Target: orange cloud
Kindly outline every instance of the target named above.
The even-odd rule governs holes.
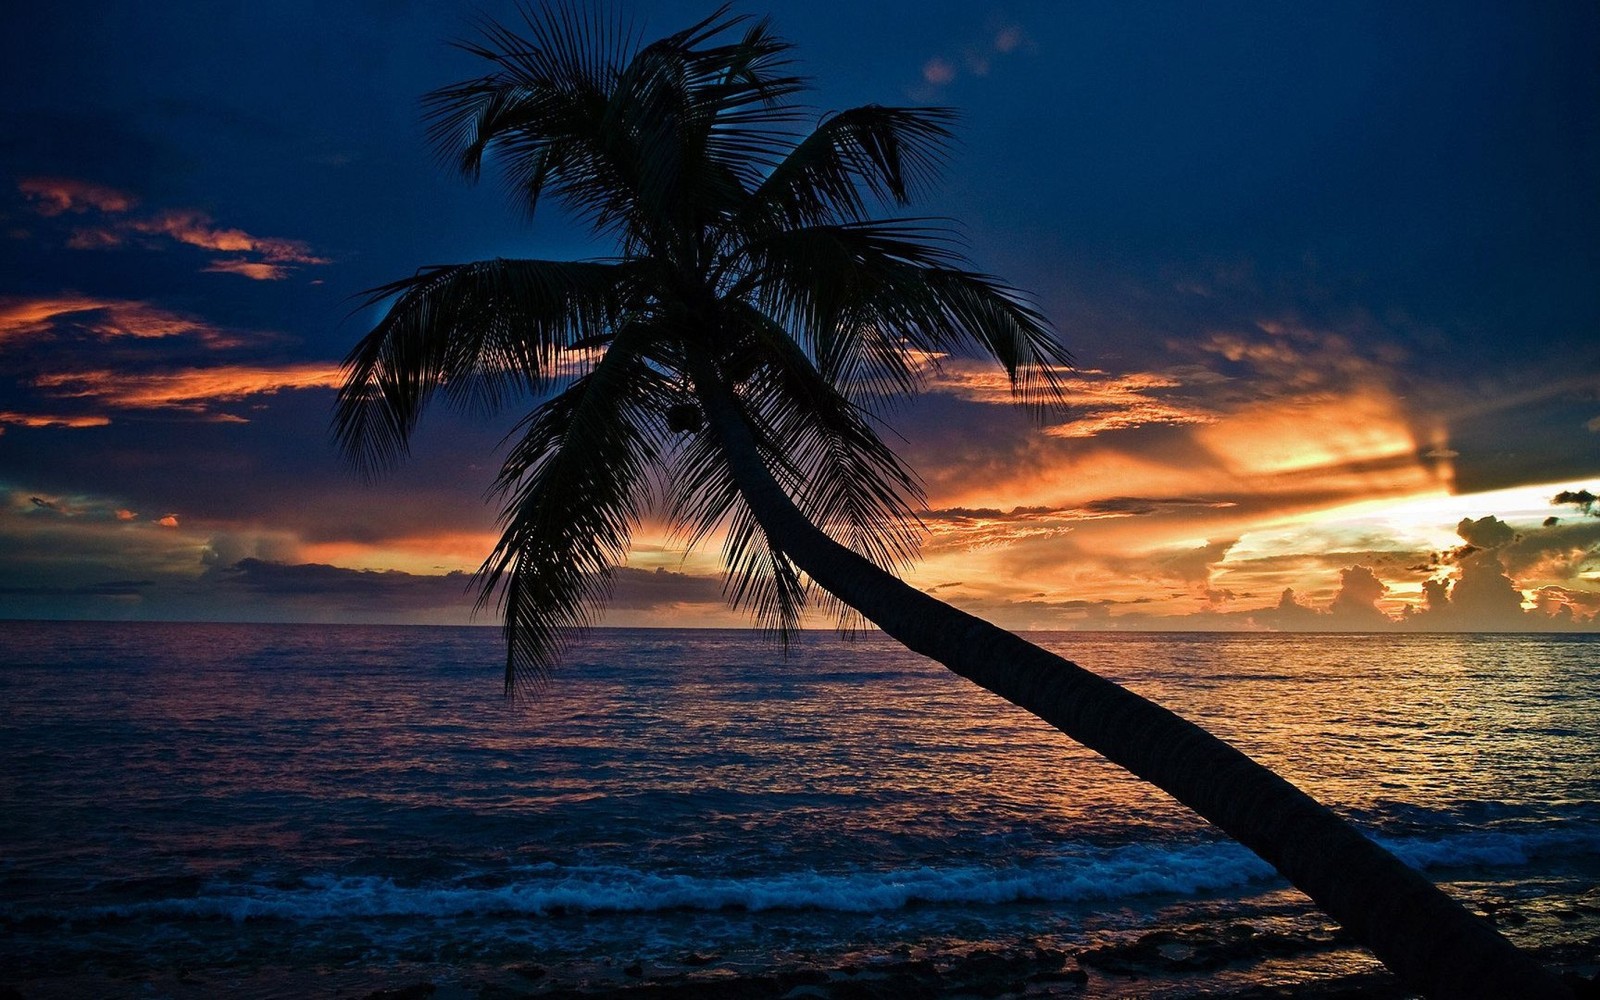
[[[243,342],[238,336],[210,326],[196,319],[135,300],[104,299],[69,294],[35,299],[0,298],[0,343],[25,337],[51,334],[68,328],[104,339],[125,337],[140,338],[161,338],[192,334],[214,347],[236,346]]]
[[[75,229],[66,242],[70,248],[84,250],[109,249],[126,245],[129,234],[161,237],[213,252],[250,255],[219,260],[202,269],[207,272],[236,274],[256,280],[282,280],[294,266],[328,264],[328,258],[316,255],[305,241],[276,237],[257,236],[238,228],[218,226],[208,214],[194,209],[169,209],[145,218],[125,219]],[[19,190],[34,203],[36,211],[45,216],[56,216],[68,212],[82,214],[91,210],[111,214],[126,212],[135,201],[119,191],[87,182],[60,178],[30,178],[19,181]]]
[[[17,188],[33,205],[35,211],[47,217],[60,215],[67,212],[82,213],[90,209],[111,213],[119,213],[129,210],[136,202],[131,196],[109,187],[80,180],[54,177],[32,177],[19,180]]]
[[[206,272],[236,274],[255,280],[280,280],[288,276],[289,269],[279,264],[231,258],[212,262],[202,269]]]
[[[83,428],[105,426],[110,423],[110,418],[100,415],[60,415],[26,414],[7,411],[0,413],[0,424],[8,424],[36,428],[50,427]]]
[[[179,520],[175,514],[168,514],[159,519],[156,523],[164,527],[175,528],[179,526]]]
[[[193,210],[168,210],[148,219],[130,221],[127,225],[133,231],[149,235],[162,235],[181,243],[213,251],[233,253],[252,253],[261,256],[263,264],[324,264],[329,262],[327,258],[316,256],[305,242],[291,239],[255,236],[241,229],[217,227],[207,214]],[[253,262],[237,260],[222,262],[222,266],[211,265],[206,270],[234,273],[265,280],[276,280],[288,272],[281,268],[270,273],[260,269],[253,272],[235,265]]]
[[[1413,436],[1411,421],[1396,397],[1381,387],[1365,386],[1342,392],[1317,392],[1248,405],[1196,433],[1199,440],[1233,475],[1243,480],[1286,482],[1316,474],[1353,476],[1351,494],[1367,496],[1419,492],[1433,483],[1432,471],[1419,460],[1426,447]]]
[[[113,408],[142,409],[178,409],[204,413],[210,404],[237,400],[250,396],[304,389],[337,387],[343,380],[339,366],[315,363],[274,366],[235,365],[161,373],[135,373],[101,370],[46,374],[35,379],[33,385],[69,398],[91,398]],[[237,422],[243,418],[223,417]]]
[[[1138,372],[1116,375],[1097,369],[1061,369],[1056,372],[1070,419],[1045,426],[1044,433],[1059,438],[1088,438],[1118,430],[1150,425],[1209,424],[1217,419],[1215,414],[1190,402],[1159,398],[1163,390],[1181,389],[1185,384],[1175,376],[1150,372]],[[1008,376],[993,366],[965,359],[928,358],[928,369],[938,366],[930,380],[930,390],[985,404],[1014,405],[1016,401]]]

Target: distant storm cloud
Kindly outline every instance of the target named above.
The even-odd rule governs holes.
[[[248,557],[213,572],[218,584],[275,600],[320,604],[333,603],[348,613],[390,613],[407,610],[454,609],[467,613],[478,599],[478,587],[474,574],[458,571],[433,576],[396,570],[361,570],[316,563],[288,563]],[[652,570],[619,567],[613,572],[607,609],[619,612],[657,611],[690,605],[723,605],[720,579],[658,569]]]
[[[471,607],[471,573],[455,572],[435,576],[409,573],[397,570],[355,570],[330,565],[310,563],[293,564],[247,557],[218,572],[216,578],[220,585],[245,590],[261,596],[312,603],[334,601],[347,610],[417,609],[460,606]]]
[[[90,210],[106,213],[122,213],[132,208],[137,203],[130,195],[110,187],[82,180],[58,177],[28,177],[18,180],[17,188],[40,216],[53,217],[68,213],[82,214]]]

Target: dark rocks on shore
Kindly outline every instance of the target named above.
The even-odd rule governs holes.
[[[435,985],[430,982],[421,982],[401,987],[374,991],[366,995],[365,1000],[428,1000],[436,991]]]
[[[1148,976],[1210,971],[1235,963],[1254,962],[1269,958],[1295,955],[1336,946],[1342,937],[1334,932],[1313,936],[1262,930],[1240,922],[1223,928],[1201,927],[1151,931],[1132,941],[1090,949],[1077,956],[1080,963],[1110,974],[1126,976]]]

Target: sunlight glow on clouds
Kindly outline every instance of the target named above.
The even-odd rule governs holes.
[[[294,390],[337,387],[343,378],[339,366],[309,362],[279,366],[249,365],[229,365],[156,373],[138,373],[110,370],[90,370],[40,375],[34,384],[59,396],[71,398],[90,398],[112,408],[141,409],[169,408],[204,413],[212,404],[239,400],[248,396]]]
[[[68,294],[54,297],[0,299],[0,344],[25,338],[74,333],[84,334],[103,339],[123,337],[140,338],[160,338],[192,335],[215,347],[239,346],[241,338],[191,317],[136,300],[108,299]]]
[[[122,213],[133,207],[135,201],[131,196],[109,187],[85,181],[58,177],[31,177],[19,179],[17,188],[31,203],[35,211],[42,216],[53,217],[69,212],[81,214],[91,209],[108,213]]]
[[[3,411],[0,415],[0,424],[37,428],[47,427],[84,428],[106,426],[111,422],[109,418],[102,415],[63,415],[31,414]]]
[[[167,209],[145,217],[127,216],[136,203],[130,195],[102,185],[65,178],[24,178],[18,182],[18,189],[41,216],[56,217],[69,212],[80,215],[93,211],[108,217],[99,223],[76,227],[66,240],[67,247],[80,250],[106,250],[126,246],[133,237],[158,237],[212,252],[241,255],[211,261],[201,271],[234,274],[257,280],[283,280],[298,266],[329,264],[331,259],[316,254],[307,242],[294,239],[256,236],[236,227],[218,226],[209,214],[193,209]]]
[[[1062,369],[1057,372],[1070,420],[1048,422],[1043,432],[1060,438],[1085,438],[1112,431],[1150,425],[1211,424],[1217,416],[1183,401],[1160,398],[1163,390],[1179,389],[1183,384],[1174,376],[1148,372],[1114,374],[1098,369]],[[930,359],[929,391],[940,392],[978,403],[1011,406],[1018,400],[1007,375],[992,365],[968,359]]]

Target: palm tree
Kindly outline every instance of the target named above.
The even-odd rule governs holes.
[[[560,7],[525,13],[525,35],[491,23],[468,49],[488,62],[487,75],[435,91],[425,99],[433,142],[472,179],[491,150],[502,160],[514,196],[529,213],[547,193],[617,247],[614,258],[580,261],[498,259],[428,268],[372,292],[371,302],[393,304],[349,355],[335,420],[340,445],[369,474],[402,457],[421,413],[432,397],[489,410],[533,394],[545,399],[520,422],[497,480],[504,534],[480,571],[482,599],[504,610],[507,688],[542,682],[573,628],[590,622],[642,516],[655,511],[692,546],[721,532],[727,596],[781,636],[797,626],[811,601],[864,617],[901,642],[1018,705],[1170,794],[1261,855],[1382,958],[1406,983],[1435,997],[1567,995],[1562,984],[1426,880],[1289,783],[1189,722],[1062,658],[907,586],[892,572],[915,558],[920,530],[918,481],[878,436],[882,407],[915,391],[949,352],[978,350],[998,360],[1023,403],[1050,406],[1069,361],[1040,312],[1015,290],[967,265],[948,231],[925,219],[873,219],[876,205],[903,206],[941,167],[953,115],[945,108],[865,106],[813,120],[793,99],[806,87],[770,26],[722,11],[648,46],[595,12]]]

